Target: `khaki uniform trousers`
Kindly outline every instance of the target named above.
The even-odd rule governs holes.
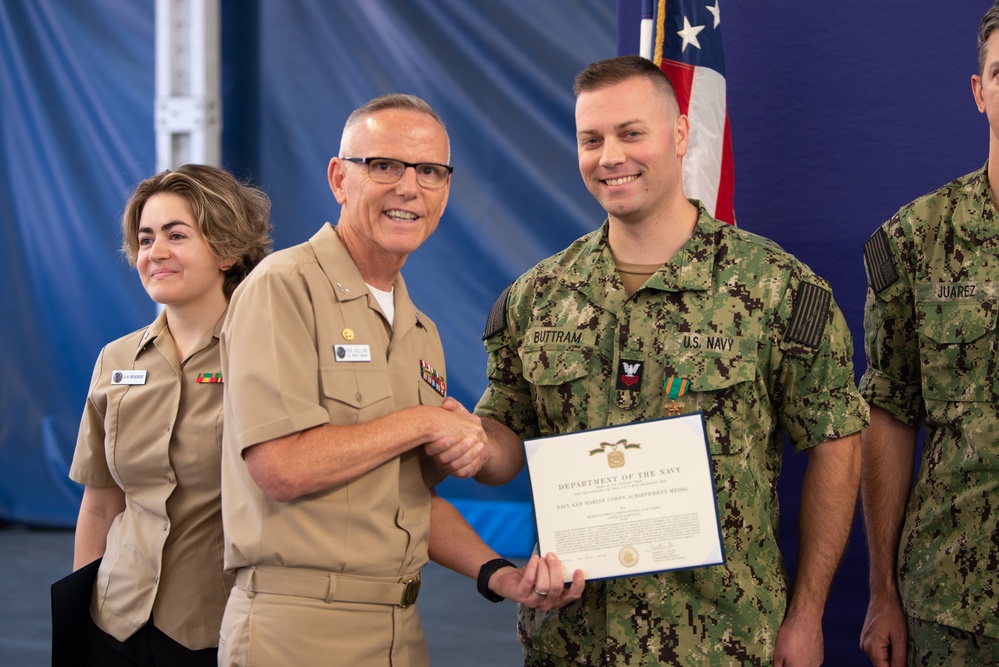
[[[405,582],[418,576],[389,580],[371,589],[369,577],[359,587],[357,579],[314,571],[291,568],[256,567],[240,569],[222,620],[218,663],[220,667],[258,667],[279,665],[313,667],[340,665],[382,667],[429,667],[429,659],[422,626],[415,604],[414,585],[407,586]],[[349,599],[356,590],[372,590],[372,596],[381,602],[359,602],[337,599],[337,588]],[[388,598],[400,600],[391,604]]]

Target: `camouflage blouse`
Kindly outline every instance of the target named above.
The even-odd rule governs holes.
[[[870,404],[881,407],[911,427],[926,426],[918,479],[910,496],[898,552],[898,579],[906,614],[992,637],[999,637],[999,399],[996,369],[997,314],[999,307],[999,220],[990,190],[986,166],[905,206],[879,229],[864,246],[869,283],[865,317],[865,339],[869,366],[861,382],[861,391]]]
[[[713,461],[716,493],[727,560],[726,565],[587,583],[581,601],[548,613],[520,609],[520,636],[527,649],[595,665],[693,665],[768,664],[786,605],[788,582],[777,542],[778,510],[776,486],[781,467],[781,430],[786,431],[797,450],[855,433],[867,425],[867,410],[854,385],[851,336],[827,284],[772,242],[712,219],[695,201],[700,215],[692,238],[630,298],[621,283],[607,242],[607,224],[530,270],[511,285],[494,308],[486,330],[489,384],[475,412],[504,422],[523,438],[583,430],[660,417],[676,402],[682,412],[703,411]],[[688,380],[690,389],[680,397],[666,397],[663,387],[672,379]]]

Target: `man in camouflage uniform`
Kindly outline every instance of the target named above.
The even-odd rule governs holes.
[[[553,613],[520,609],[519,632],[528,665],[777,665],[820,665],[823,653],[821,618],[826,596],[850,529],[859,481],[859,431],[866,426],[866,408],[854,385],[849,331],[826,283],[773,243],[713,219],[697,201],[684,198],[680,168],[690,132],[667,77],[647,59],[625,56],[595,63],[576,77],[576,117],[580,171],[588,188],[609,214],[604,225],[520,277],[501,296],[488,321],[485,337],[490,383],[476,408],[491,438],[507,437],[504,460],[493,450],[484,475],[495,481],[514,475],[524,463],[520,439],[603,427],[702,410],[709,442],[727,563],[718,566],[587,583],[581,599]],[[787,577],[777,543],[778,519],[776,485],[781,466],[781,428],[809,458],[803,494],[800,570],[789,604]],[[663,392],[669,379],[689,381],[688,392]]]
[[[978,73],[971,78],[978,110],[987,114],[991,128],[989,158],[985,166],[907,205],[881,227],[863,247],[869,283],[865,320],[868,367],[860,387],[871,406],[871,428],[863,435],[863,503],[870,558],[870,602],[860,644],[876,666],[920,665],[999,665],[999,507],[999,407],[996,338],[999,293],[999,219],[995,205],[999,171],[999,9],[997,2],[984,14],[979,31]],[[919,477],[911,484],[919,424],[926,425]]]

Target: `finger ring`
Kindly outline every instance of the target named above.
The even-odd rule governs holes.
[[[534,589],[534,593],[540,597],[546,597],[548,594],[548,592],[542,591],[535,587]]]

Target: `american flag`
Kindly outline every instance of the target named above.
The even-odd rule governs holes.
[[[683,166],[683,185],[686,196],[700,200],[711,214],[718,219],[735,224],[733,203],[734,173],[730,130],[727,112],[725,68],[721,37],[721,17],[718,0],[643,0],[643,14],[641,32],[641,54],[657,63],[670,78],[676,90],[681,112],[689,116],[691,129],[689,145]]]

